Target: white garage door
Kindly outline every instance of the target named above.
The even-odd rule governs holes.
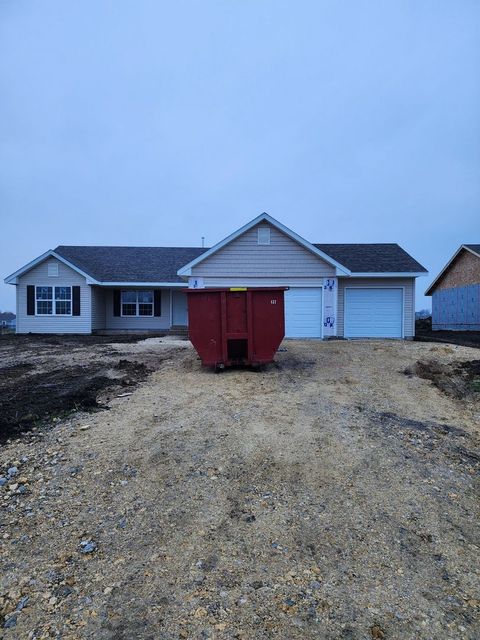
[[[345,321],[344,336],[352,338],[358,337],[377,338],[402,338],[403,290],[398,288],[345,288]]]
[[[317,338],[321,337],[322,333],[322,288],[291,288],[285,292],[285,332],[286,337],[295,338],[302,338],[306,337]]]

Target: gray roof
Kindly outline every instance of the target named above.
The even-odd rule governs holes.
[[[54,251],[99,282],[161,282],[176,283],[185,281],[177,276],[177,271],[183,266],[207,250],[203,248],[146,247],[90,246],[58,246]]]
[[[161,282],[172,283],[185,282],[176,274],[179,269],[205,252],[208,248],[163,247],[67,246],[60,245],[54,251],[99,282]],[[423,272],[427,270],[396,244],[316,244],[315,246],[353,272]]]
[[[315,244],[315,246],[339,263],[346,267],[353,272],[393,273],[398,272],[408,272],[413,273],[426,272],[427,270],[396,243],[382,244]]]
[[[466,244],[462,246],[464,246],[471,250],[480,255],[480,244]]]

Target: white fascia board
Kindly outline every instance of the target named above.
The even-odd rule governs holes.
[[[466,245],[461,245],[463,246],[461,247],[470,252],[477,257],[479,257],[480,259],[480,254],[475,251],[468,246]]]
[[[477,254],[466,246],[462,244],[445,266],[438,275],[432,282],[423,295],[427,296],[431,296],[431,291],[442,276],[463,249],[470,251],[474,255],[479,256]]]
[[[413,278],[420,277],[428,275],[428,272],[351,272],[350,277],[353,278],[397,278],[402,277],[404,278],[409,277]]]
[[[102,281],[94,283],[98,286],[103,287],[153,287],[174,288],[179,287],[186,288],[187,284],[185,283],[154,282],[106,282]]]
[[[54,257],[55,258],[75,271],[86,278],[88,284],[97,284],[96,280],[73,264],[51,249],[42,254],[3,280],[7,284],[18,284],[18,278],[42,262],[50,257]]]
[[[22,267],[16,271],[5,278],[4,281],[5,284],[17,284],[17,278],[24,273],[34,267],[41,262],[47,258],[53,253],[49,250],[43,254]]]
[[[267,222],[298,243],[312,253],[321,258],[329,264],[335,267],[338,271],[337,275],[350,275],[350,271],[345,267],[303,238],[268,214],[262,213],[251,221],[234,232],[176,272],[180,277],[192,275],[191,269],[201,262],[206,259],[243,234],[261,222]]]

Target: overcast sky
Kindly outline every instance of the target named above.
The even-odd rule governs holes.
[[[4,277],[49,248],[62,244],[83,244],[200,246],[202,235],[210,246],[265,210],[311,242],[397,242],[428,268],[431,276],[417,280],[421,292],[462,242],[480,242],[480,9],[478,0],[387,1],[291,0],[148,1],[0,0],[0,275]],[[0,284],[0,309],[14,309],[14,286]],[[418,295],[417,309],[430,302]]]

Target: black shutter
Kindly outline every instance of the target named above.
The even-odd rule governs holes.
[[[116,316],[120,316],[120,308],[121,294],[120,290],[114,290],[113,293],[113,315]]]
[[[27,285],[27,315],[35,315],[35,286],[33,285]]]
[[[154,316],[161,316],[161,290],[154,290]]]
[[[75,316],[80,316],[81,312],[80,307],[80,286],[73,286],[72,289],[72,315]]]

